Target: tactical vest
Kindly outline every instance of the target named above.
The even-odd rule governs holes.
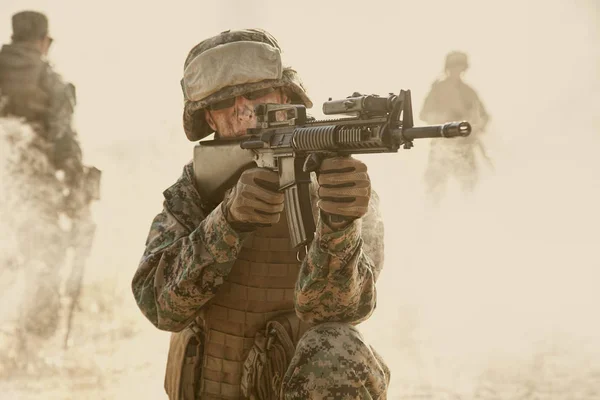
[[[17,58],[26,57],[17,52],[9,52],[3,49],[1,57],[6,59],[6,62],[0,63],[0,91],[2,95],[7,97],[8,101],[2,113],[4,115],[13,115],[23,117],[29,121],[37,121],[42,122],[46,121],[50,106],[50,101],[49,94],[44,91],[41,85],[42,75],[47,67],[47,64],[42,60],[41,55],[38,59],[27,55],[27,63],[18,63]]]
[[[278,224],[271,227],[258,229],[246,240],[230,273],[209,306],[200,317],[205,334],[204,356],[199,398],[206,399],[238,399],[243,398],[240,386],[243,364],[253,343],[257,331],[265,327],[266,323],[275,316],[294,310],[294,290],[299,271],[300,263],[297,259],[297,252],[291,249],[286,218],[281,218]]]

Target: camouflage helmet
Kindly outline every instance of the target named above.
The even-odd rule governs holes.
[[[459,51],[452,51],[446,55],[445,64],[445,70],[453,66],[460,66],[464,67],[464,69],[468,68],[468,57],[466,53]]]
[[[44,14],[34,11],[22,11],[12,15],[12,28],[13,32],[11,39],[15,42],[28,41],[41,39],[48,35],[48,19]]]
[[[207,39],[194,46],[189,53],[184,64],[184,76],[181,83],[185,101],[183,116],[183,124],[187,138],[191,141],[199,140],[214,132],[205,119],[204,108],[219,101],[269,87],[282,87],[287,89],[287,93],[294,104],[302,104],[309,108],[313,106],[295,69],[283,66],[281,59],[281,50],[275,38],[266,31],[259,29],[246,29],[244,30],[229,30]]]

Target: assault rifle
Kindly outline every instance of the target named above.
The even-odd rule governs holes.
[[[194,174],[200,194],[213,201],[220,201],[226,190],[233,186],[243,171],[254,166],[267,168],[278,172],[280,190],[284,192],[286,217],[288,222],[292,246],[297,249],[313,239],[315,228],[309,189],[311,171],[317,171],[322,159],[328,156],[379,153],[396,153],[401,146],[406,149],[413,147],[412,140],[422,138],[448,138],[470,135],[471,125],[465,121],[428,126],[414,127],[410,90],[401,90],[399,95],[390,94],[386,97],[356,93],[344,99],[327,101],[323,105],[324,115],[343,114],[352,116],[337,119],[317,120],[307,117],[305,106],[290,104],[261,104],[254,107],[258,125],[241,138],[208,140],[200,141],[194,148]]]

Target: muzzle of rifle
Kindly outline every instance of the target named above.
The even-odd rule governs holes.
[[[440,138],[465,137],[470,135],[472,129],[470,123],[463,121],[458,122],[454,122],[438,125],[424,126],[408,128],[403,131],[403,135],[404,139],[409,140],[424,138]]]

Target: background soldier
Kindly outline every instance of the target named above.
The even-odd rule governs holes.
[[[262,168],[245,170],[222,199],[209,199],[195,183],[192,163],[186,165],[180,179],[164,193],[164,210],[153,220],[144,254],[132,282],[133,293],[140,309],[157,328],[172,332],[165,383],[170,399],[196,399],[279,398],[280,392],[285,399],[340,398],[352,399],[385,398],[390,373],[383,362],[364,341],[354,325],[369,318],[376,304],[375,283],[383,263],[383,228],[378,209],[378,198],[371,190],[366,167],[361,161],[348,157],[326,159],[321,166],[313,197],[314,213],[318,217],[316,235],[301,263],[290,245],[283,195],[278,189],[278,173]],[[257,125],[253,106],[263,103],[294,103],[313,106],[295,71],[282,66],[279,44],[265,31],[252,29],[225,32],[201,42],[190,51],[185,63],[182,84],[185,97],[184,126],[188,140],[197,141],[216,131],[217,138],[245,135],[247,129]],[[344,222],[332,222],[333,214],[344,216]]]
[[[45,15],[34,11],[22,11],[12,16],[12,43],[3,45],[0,51],[0,90],[6,98],[6,103],[3,109],[3,115],[10,115],[25,118],[34,128],[41,139],[39,143],[57,169],[64,171],[66,182],[71,185],[80,185],[83,168],[81,160],[82,156],[76,133],[71,126],[73,112],[76,101],[74,85],[64,82],[45,59],[53,40],[48,33],[48,21]]]
[[[25,294],[20,319],[21,333],[32,334],[41,338],[48,338],[54,334],[58,326],[60,303],[60,287],[59,270],[66,260],[65,255],[69,247],[88,249],[91,245],[93,232],[89,206],[92,200],[96,199],[100,176],[99,169],[82,165],[82,155],[76,132],[71,127],[73,113],[76,101],[74,85],[64,82],[45,59],[52,41],[48,31],[48,21],[45,15],[34,11],[24,11],[12,15],[12,42],[3,46],[0,52],[0,91],[2,95],[3,138],[12,150],[4,155],[5,180],[3,188],[6,194],[3,207],[10,211],[2,214],[11,219],[19,245],[19,255],[26,274]],[[70,227],[64,229],[58,221],[61,213],[69,217]],[[71,239],[72,235],[77,237],[77,242]]]
[[[445,78],[434,83],[424,102],[420,115],[420,119],[429,124],[438,124],[453,121],[467,120],[471,123],[472,133],[467,137],[448,140],[432,139],[427,168],[425,174],[426,191],[437,205],[445,191],[449,176],[455,176],[464,191],[469,192],[473,190],[478,180],[478,175],[475,152],[479,150],[487,162],[491,164],[481,141],[481,137],[490,118],[476,92],[462,80],[462,75],[468,68],[467,54],[456,51],[448,54],[445,61]]]

